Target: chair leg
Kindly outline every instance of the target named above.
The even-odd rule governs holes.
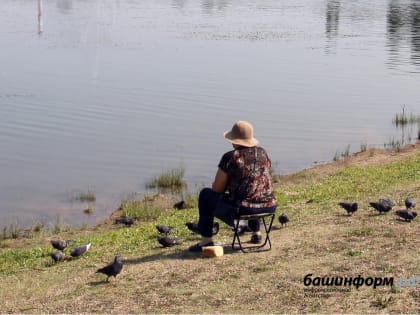
[[[264,243],[260,246],[263,247],[267,244],[268,241],[269,247],[268,251],[269,250],[270,250],[272,246],[271,241],[269,235],[271,231],[271,229],[274,219],[274,214],[270,216],[271,218],[269,222],[269,223],[268,227],[265,220],[265,217],[262,218],[263,223],[266,234],[266,237]]]
[[[272,246],[271,241],[269,235],[270,234],[272,225],[274,220],[275,215],[274,213],[269,215],[268,215],[271,219],[267,223],[264,216],[261,218],[263,223],[264,229],[266,234],[264,242],[261,244],[254,246],[243,247],[240,239],[239,232],[239,218],[237,221],[234,225],[234,237],[232,243],[232,249],[235,250],[235,246],[236,240],[237,240],[239,247],[239,248],[242,252],[246,253],[259,250],[260,251],[266,251],[271,250]],[[267,242],[269,246],[267,249],[261,249],[266,246]]]
[[[238,218],[234,224],[234,237],[232,243],[232,248],[234,251],[235,247],[235,243],[237,239],[239,247],[242,251],[242,245],[240,240],[239,231],[239,225],[240,221]]]

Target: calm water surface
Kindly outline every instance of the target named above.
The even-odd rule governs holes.
[[[93,223],[107,216],[125,198],[145,193],[145,182],[167,170],[184,166],[186,178],[192,191],[211,183],[221,154],[231,148],[221,135],[238,119],[250,120],[254,125],[256,136],[270,153],[276,173],[289,173],[309,166],[316,162],[331,161],[336,153],[345,151],[349,145],[352,152],[359,151],[362,144],[380,147],[394,139],[414,140],[418,134],[418,125],[411,126],[403,131],[395,128],[391,120],[397,112],[420,114],[420,1],[258,0],[190,0],[54,0],[42,1],[40,11],[38,0],[1,0],[0,8],[0,226],[17,222],[24,226],[39,220],[52,221],[58,216],[67,224]],[[73,196],[88,191],[95,193],[97,199],[92,216],[83,215],[83,210],[87,205],[74,200]]]

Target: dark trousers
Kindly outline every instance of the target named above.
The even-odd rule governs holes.
[[[202,236],[211,238],[214,219],[216,217],[232,227],[233,225],[236,213],[235,212],[237,208],[227,200],[225,193],[218,193],[209,188],[205,188],[200,191],[198,202],[199,216],[198,226]],[[276,206],[264,208],[249,208],[240,206],[238,210],[240,214],[246,215],[244,214],[274,213],[276,209]],[[260,220],[249,220],[248,223],[249,228],[254,232],[260,231]]]

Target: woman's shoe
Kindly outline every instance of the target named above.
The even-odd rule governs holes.
[[[189,247],[189,251],[194,252],[201,252],[203,247],[210,246],[214,246],[214,243],[213,242],[209,242],[209,243],[201,245],[199,244],[201,243],[198,243]]]
[[[250,242],[254,244],[260,244],[262,241],[262,236],[260,235],[255,234],[253,235],[252,236]]]

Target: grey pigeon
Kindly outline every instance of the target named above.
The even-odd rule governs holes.
[[[379,199],[379,201],[377,202],[370,202],[369,204],[381,214],[384,213],[389,212],[395,204],[394,202],[388,199]]]
[[[383,199],[379,199],[379,202],[387,204],[391,206],[392,207],[396,205],[395,202],[388,198],[381,198]]]
[[[51,245],[56,249],[60,251],[64,250],[69,244],[74,243],[74,240],[64,240],[58,239],[60,240],[51,240]]]
[[[406,209],[408,209],[415,208],[416,206],[416,202],[413,197],[408,197],[405,199],[405,203]]]
[[[338,205],[339,205],[344,209],[346,210],[349,215],[352,215],[357,211],[358,207],[358,203],[354,202],[353,203],[345,202],[339,202]]]
[[[175,245],[177,245],[181,243],[179,239],[180,238],[174,237],[165,236],[161,235],[158,235],[157,238],[158,242],[164,247],[171,247]]]
[[[51,254],[51,258],[56,262],[64,261],[65,257],[63,252],[62,251],[58,251],[56,252],[55,252]]]
[[[73,257],[79,257],[85,254],[89,249],[91,245],[91,243],[90,243],[76,247],[72,249],[71,248],[70,255]]]
[[[121,272],[123,268],[122,259],[121,261],[121,256],[117,255],[115,257],[113,262],[106,266],[97,270],[96,273],[101,273],[107,275],[107,281],[109,281],[109,279],[112,275],[115,278]]]
[[[398,216],[403,219],[404,219],[404,221],[410,222],[417,216],[417,212],[405,209],[406,210],[398,210],[394,213]]]
[[[282,213],[279,217],[279,222],[283,228],[283,226],[287,226],[287,224],[290,220],[288,216],[286,215],[288,214]]]
[[[115,224],[123,224],[128,227],[130,227],[136,222],[137,218],[135,217],[120,217],[122,218],[118,218],[115,220]]]
[[[159,232],[159,233],[166,234],[173,233],[171,232],[175,231],[175,228],[173,227],[168,226],[164,225],[157,225],[156,228]]]

